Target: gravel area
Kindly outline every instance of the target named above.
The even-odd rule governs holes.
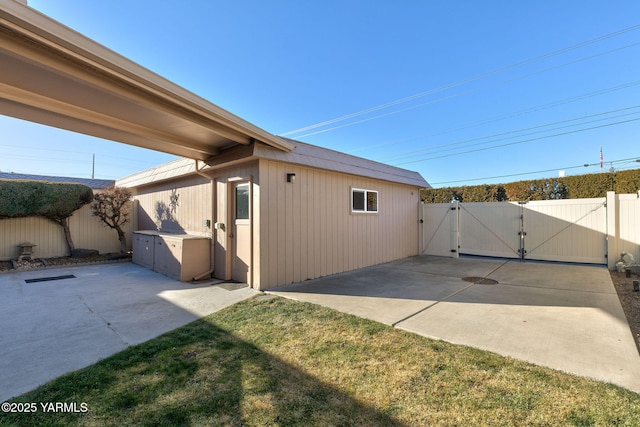
[[[626,316],[638,350],[640,353],[640,291],[636,293],[633,289],[633,281],[636,280],[640,281],[640,277],[636,274],[632,274],[630,278],[626,278],[624,273],[620,273],[616,271],[610,272],[612,280],[619,297],[621,304]]]
[[[4,261],[0,261],[0,273],[37,270],[39,269],[59,267],[73,265],[91,264],[100,263],[126,262],[131,260],[131,254],[109,253],[111,254],[102,254],[83,257],[61,257],[41,259],[37,258],[30,260],[25,260],[18,262]]]

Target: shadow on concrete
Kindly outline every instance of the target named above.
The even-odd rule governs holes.
[[[276,295],[309,302],[390,325],[425,336],[482,349],[572,373],[617,384],[635,391],[640,391],[640,356],[608,271],[605,267],[591,267],[538,262],[532,263],[494,259],[456,259],[427,256],[417,256],[359,270],[285,286],[269,290]],[[499,283],[492,286],[465,282],[465,277],[491,278]]]
[[[128,347],[148,340],[258,293],[247,287],[231,290],[224,289],[214,282],[194,283],[179,282],[131,263],[70,267],[4,274],[0,275],[0,343],[0,401],[30,390],[62,374],[82,368]],[[71,274],[76,277],[62,280],[26,283],[26,280]]]
[[[478,289],[479,300],[469,301],[475,303],[583,307],[598,303],[603,294],[617,296],[607,269],[603,267],[544,262],[523,262],[503,259],[474,257],[455,259],[430,256],[416,256],[371,267],[275,288],[273,292],[285,296],[290,293],[346,296],[428,301],[445,301],[474,287]],[[499,283],[492,285],[473,284],[463,279],[469,277],[489,278]]]

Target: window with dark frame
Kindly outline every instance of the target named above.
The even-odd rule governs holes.
[[[360,189],[352,188],[352,212],[357,213],[378,213],[378,192],[372,190]]]
[[[237,185],[236,189],[235,214],[235,219],[249,219],[249,183]]]

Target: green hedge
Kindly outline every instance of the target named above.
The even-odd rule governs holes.
[[[635,169],[609,173],[603,173],[580,175],[566,177],[519,181],[505,184],[500,184],[436,188],[421,190],[421,200],[427,203],[448,203],[455,199],[462,202],[524,201],[538,200],[589,198],[605,197],[608,191],[614,191],[619,194],[637,193],[640,189],[640,169]]]
[[[52,183],[33,181],[0,181],[0,219],[39,216],[56,221],[60,221],[71,216],[73,212],[86,204],[92,202],[93,192],[91,188],[80,184],[62,183]]]

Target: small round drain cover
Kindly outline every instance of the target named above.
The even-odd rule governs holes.
[[[498,281],[491,279],[480,277],[463,277],[462,280],[476,284],[489,285],[494,285],[499,283]]]

